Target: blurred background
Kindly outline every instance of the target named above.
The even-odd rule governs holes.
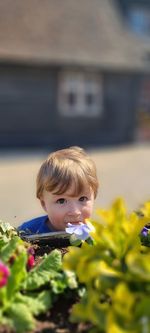
[[[84,147],[94,159],[97,166],[100,185],[100,190],[95,206],[100,207],[108,206],[116,196],[123,196],[127,203],[129,209],[135,209],[145,201],[150,199],[150,179],[149,175],[150,167],[150,0],[25,0],[0,0],[0,191],[0,219],[6,220],[12,224],[17,225],[28,219],[43,213],[35,196],[35,181],[37,172],[44,158],[53,150],[73,145],[78,145]]]

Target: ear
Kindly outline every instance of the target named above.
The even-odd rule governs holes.
[[[46,204],[45,206],[45,202],[41,197],[40,202],[42,207],[47,213]]]

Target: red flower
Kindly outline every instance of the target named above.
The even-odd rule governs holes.
[[[35,260],[33,255],[29,255],[27,263],[27,270],[30,270],[35,264]]]
[[[9,261],[8,261],[11,266],[15,261],[16,257],[15,253],[14,255],[12,255],[9,259]]]
[[[10,274],[10,272],[8,268],[4,263],[0,261],[0,288],[6,285],[7,283],[8,278]]]

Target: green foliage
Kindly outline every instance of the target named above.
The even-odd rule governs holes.
[[[0,251],[4,244],[6,244],[12,237],[17,235],[17,232],[15,228],[13,227],[8,223],[1,220],[0,221]]]
[[[132,213],[128,214],[123,200],[117,199],[109,210],[98,210],[98,219],[92,222],[96,231],[91,233],[93,240],[93,247],[85,242],[81,248],[74,247],[70,247],[68,253],[64,256],[63,265],[64,269],[69,270],[76,273],[79,283],[82,283],[86,288],[80,303],[74,306],[71,318],[72,321],[89,321],[93,324],[93,328],[92,332],[97,333],[150,333],[150,248],[141,245],[140,234],[142,229],[150,220],[150,203],[146,203],[142,209],[143,214]]]
[[[0,256],[0,260],[3,265],[1,269],[6,267],[9,272],[6,282],[0,289],[0,323],[9,326],[17,333],[29,332],[35,328],[35,317],[51,308],[58,295],[69,289],[77,288],[76,280],[74,274],[69,274],[62,271],[62,261],[61,252],[57,250],[52,251],[49,255],[44,256],[40,263],[31,270],[29,272],[27,268],[28,254],[28,249],[29,245],[19,238],[16,233],[12,233],[8,237],[7,241],[1,242]],[[0,275],[0,279],[2,278],[3,270]],[[6,229],[4,232],[4,238],[7,231]]]
[[[79,303],[74,305],[71,320],[80,322],[87,321],[91,321],[93,329],[89,333],[150,333],[150,327],[150,237],[148,232],[146,236],[141,233],[142,228],[150,222],[150,202],[146,203],[139,212],[135,212],[128,214],[123,200],[119,199],[113,203],[111,208],[107,210],[97,210],[98,217],[96,221],[91,221],[95,228],[90,234],[92,241],[81,242],[80,247],[70,246],[69,251],[64,257],[62,265],[62,258],[60,250],[53,250],[49,255],[44,255],[41,261],[30,270],[28,268],[29,245],[20,238],[16,230],[8,223],[0,222],[0,259],[1,263],[0,280],[5,273],[6,275],[5,279],[0,285],[0,323],[9,326],[17,333],[22,333],[31,331],[35,328],[36,322],[36,318],[39,314],[44,313],[53,306],[54,302],[61,294],[68,293],[71,288],[77,292],[81,299]]]
[[[22,286],[23,289],[28,290],[35,290],[55,279],[60,275],[61,265],[62,265],[61,260],[61,255],[60,251],[56,250],[52,251],[47,257],[45,257],[43,261],[29,272],[27,277],[24,282]]]

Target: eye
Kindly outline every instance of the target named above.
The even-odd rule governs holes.
[[[55,202],[59,204],[64,204],[66,200],[64,198],[60,198]]]
[[[85,196],[83,196],[79,198],[79,201],[84,202],[85,202],[89,199]]]

